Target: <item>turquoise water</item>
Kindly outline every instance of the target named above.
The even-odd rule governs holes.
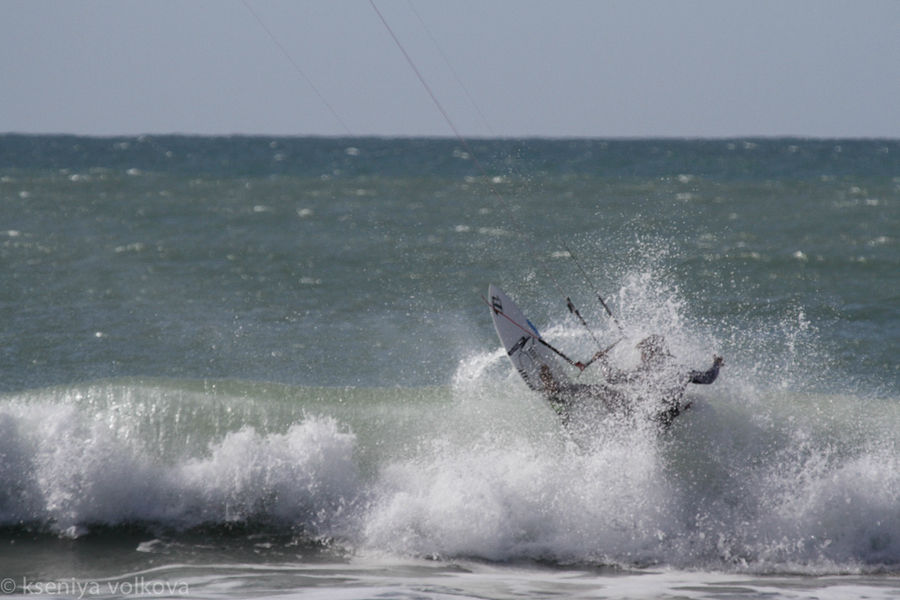
[[[192,595],[239,597],[274,594],[408,597],[544,595],[562,585],[585,597],[763,597],[770,593],[896,595],[900,547],[900,454],[896,445],[900,373],[900,144],[895,140],[476,140],[217,137],[100,138],[0,135],[0,355],[4,369],[0,387],[0,577],[12,578],[20,595],[38,593],[29,583],[152,581],[189,584]],[[704,367],[715,352],[727,360],[717,383],[690,391],[695,406],[664,436],[604,420],[588,424],[590,443],[572,446],[547,407],[522,384],[500,349],[482,296],[491,282],[505,288],[552,343],[581,358],[620,336],[595,296],[602,294],[626,333],[613,358],[624,367],[636,360],[633,342],[649,332],[664,333],[680,359]],[[565,309],[568,295],[586,317],[590,334]],[[181,590],[145,589],[146,595],[188,595]],[[119,588],[91,594],[129,595]]]

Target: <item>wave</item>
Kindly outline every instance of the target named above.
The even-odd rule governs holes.
[[[501,561],[538,560],[555,564],[664,565],[685,569],[813,573],[900,571],[900,449],[896,443],[900,404],[894,395],[866,391],[829,370],[830,358],[802,307],[732,328],[692,315],[692,308],[652,265],[636,271],[628,259],[616,299],[625,329],[593,332],[604,338],[625,337],[612,351],[612,360],[625,367],[639,359],[633,343],[650,332],[664,334],[674,354],[698,367],[709,365],[713,352],[726,355],[726,366],[716,384],[690,389],[691,408],[664,432],[648,422],[587,413],[571,432],[564,429],[545,401],[525,386],[501,349],[463,355],[448,385],[425,387],[304,387],[233,380],[117,379],[22,392],[0,398],[0,532],[37,531],[70,538],[134,526],[168,539],[213,535],[224,530],[296,536],[297,541],[350,552]],[[541,329],[579,356],[589,356],[592,336],[556,322]]]
[[[354,496],[353,434],[341,431],[335,419],[306,419],[288,426],[283,433],[261,433],[249,425],[209,439],[202,454],[179,454],[169,461],[163,458],[172,448],[151,447],[170,434],[162,429],[169,420],[180,421],[191,408],[174,415],[162,409],[149,416],[145,410],[154,406],[140,395],[153,389],[115,384],[46,393],[40,400],[6,402],[0,414],[0,455],[4,456],[0,476],[4,491],[0,497],[0,523],[37,523],[69,536],[77,536],[95,525],[149,522],[181,529],[207,523],[243,521],[258,518],[301,522],[313,527],[341,508],[342,500]],[[156,431],[156,435],[135,435],[140,431]],[[201,426],[190,435],[203,435]],[[107,406],[96,406],[102,398]]]
[[[140,525],[166,535],[238,525],[249,531],[279,531],[357,551],[433,557],[472,557],[501,561],[526,559],[633,566],[666,564],[682,568],[721,568],[762,572],[834,572],[899,568],[900,560],[900,457],[893,433],[900,419],[896,401],[775,391],[748,399],[710,388],[694,396],[695,406],[667,432],[623,426],[610,418],[594,423],[590,444],[577,444],[567,437],[548,408],[507,371],[502,353],[487,353],[463,362],[452,386],[414,389],[366,388],[300,388],[243,382],[113,381],[21,393],[0,400],[0,525],[8,532],[26,526],[73,538],[100,528]]]

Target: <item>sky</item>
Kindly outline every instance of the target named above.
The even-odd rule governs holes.
[[[511,137],[722,137],[771,136],[900,138],[900,0],[373,0],[316,0],[0,0],[0,132],[102,135],[187,134],[332,135]]]

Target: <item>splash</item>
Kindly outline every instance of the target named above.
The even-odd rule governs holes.
[[[653,262],[623,277],[616,301],[627,308],[621,321],[642,325],[625,329],[626,341],[613,351],[613,361],[632,367],[638,359],[633,341],[650,332],[663,333],[677,356],[696,361],[710,360],[714,351],[721,351],[729,360],[718,383],[689,391],[693,407],[666,432],[596,411],[581,427],[579,443],[560,443],[572,433],[562,428],[539,395],[526,389],[501,352],[481,353],[462,361],[453,385],[462,407],[492,403],[491,428],[468,423],[485,434],[474,444],[446,443],[408,460],[394,461],[384,470],[365,529],[366,543],[398,552],[444,556],[476,556],[499,560],[526,558],[625,565],[667,564],[683,568],[733,569],[738,571],[819,573],[894,568],[900,563],[900,530],[894,517],[898,509],[898,454],[893,432],[900,419],[893,403],[861,394],[828,394],[829,379],[813,366],[825,356],[816,332],[801,306],[761,319],[756,326],[740,330],[693,316],[678,290]],[[583,332],[571,323],[559,322],[544,328],[545,337],[566,347],[591,344]],[[517,433],[503,433],[503,422]],[[452,439],[452,435],[435,432],[438,438]]]

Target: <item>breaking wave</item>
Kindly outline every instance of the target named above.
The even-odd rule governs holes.
[[[659,296],[658,277],[638,274],[623,281],[621,304],[655,308],[626,317],[647,327],[628,331],[612,358],[624,367],[637,360],[633,342],[650,329],[667,335],[674,352],[688,362],[707,362],[716,351],[728,360],[719,382],[690,390],[693,407],[668,430],[629,426],[602,414],[587,426],[588,440],[569,437],[543,400],[524,386],[502,352],[492,348],[463,357],[450,385],[418,388],[313,388],[233,381],[113,380],[17,393],[0,400],[0,527],[74,537],[91,534],[92,529],[139,525],[157,537],[238,524],[253,532],[287,531],[301,539],[353,552],[502,561],[539,560],[562,564],[650,565],[760,572],[825,573],[900,569],[900,451],[895,440],[900,418],[898,399],[833,387],[817,368],[816,333],[799,308],[762,327],[716,334],[716,328],[689,316],[675,293]],[[571,347],[588,346],[584,334],[563,323],[550,323],[543,333]]]

